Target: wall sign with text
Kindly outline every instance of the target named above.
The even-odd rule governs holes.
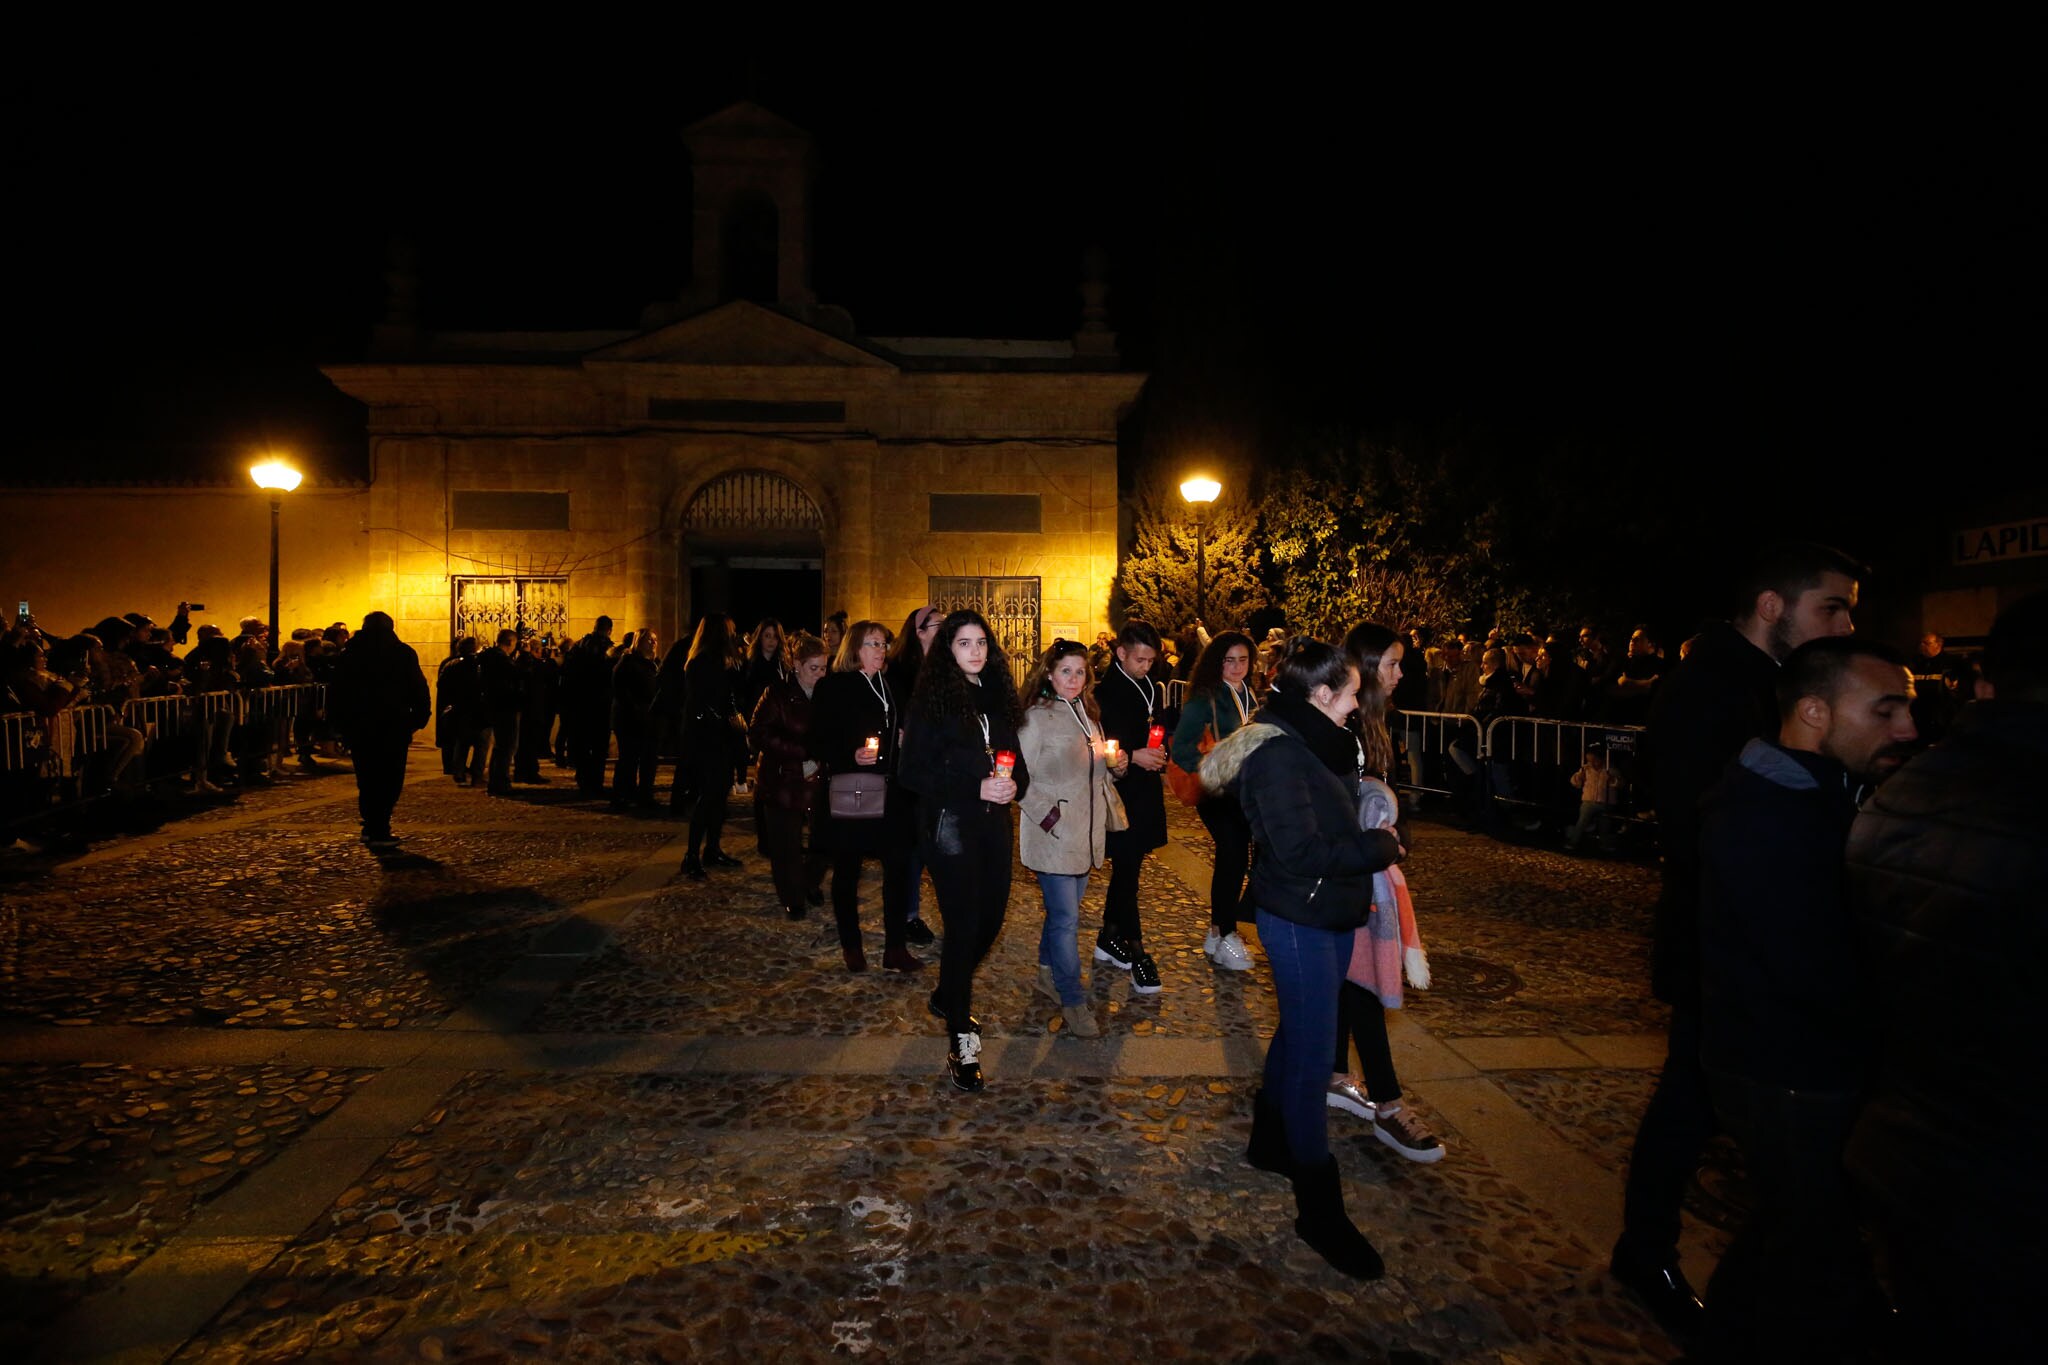
[[[1952,560],[1957,565],[1996,564],[2024,558],[2048,556],[2048,517],[1955,532],[1952,543]]]

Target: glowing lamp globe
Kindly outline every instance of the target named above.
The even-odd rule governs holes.
[[[1194,477],[1180,484],[1180,491],[1185,500],[1191,503],[1212,503],[1219,497],[1221,485],[1217,481],[1204,477]]]
[[[302,481],[302,474],[283,460],[274,459],[252,466],[249,472],[258,487],[268,491],[283,493],[295,490]]]

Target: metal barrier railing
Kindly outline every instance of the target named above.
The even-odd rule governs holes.
[[[40,718],[34,713],[23,712],[0,715],[0,772],[15,773],[41,771],[48,748],[48,734]]]
[[[1397,742],[1408,747],[1412,757],[1425,761],[1410,763],[1407,781],[1396,781],[1394,785],[1402,789],[1447,796],[1454,794],[1447,766],[1455,761],[1450,750],[1457,746],[1473,760],[1484,759],[1484,743],[1481,722],[1467,713],[1403,711],[1390,714],[1390,731]],[[1434,773],[1427,762],[1429,758],[1437,759]],[[1428,779],[1433,776],[1440,780],[1434,783]]]
[[[324,684],[291,684],[242,692],[223,691],[133,699],[120,706],[87,705],[68,708],[47,719],[27,712],[0,715],[0,773],[47,782],[34,814],[86,801],[82,788],[87,761],[113,748],[118,734],[122,743],[135,743],[120,727],[140,732],[145,746],[166,745],[190,759],[171,769],[152,771],[151,778],[204,778],[209,762],[224,760],[230,752],[229,737],[235,727],[262,721],[264,750],[251,753],[266,764],[290,751],[299,718],[324,710],[326,689]]]
[[[1649,814],[1637,807],[1636,762],[1640,754],[1644,727],[1521,716],[1496,718],[1487,724],[1484,749],[1489,768],[1497,775],[1505,771],[1508,782],[1525,781],[1534,785],[1525,790],[1492,791],[1496,800],[1531,806],[1564,805],[1570,776],[1582,770],[1589,751],[1597,748],[1603,755],[1610,777],[1609,812],[1614,819],[1644,820]]]

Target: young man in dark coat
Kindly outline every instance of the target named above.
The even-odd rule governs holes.
[[[1875,1343],[1864,1338],[1883,1303],[1859,1233],[1841,1156],[1867,1080],[1872,1040],[1863,998],[1865,982],[1843,891],[1843,851],[1861,794],[1906,761],[1917,733],[1910,711],[1913,688],[1902,654],[1852,637],[1822,637],[1803,644],[1785,660],[1776,685],[1780,723],[1774,739],[1752,738],[1701,805],[1702,1058],[1717,1120],[1744,1151],[1752,1207],[1707,1287],[1706,1326],[1716,1360],[1799,1362],[1872,1358]]]
[[[378,848],[394,843],[389,821],[403,788],[408,747],[414,734],[431,719],[432,700],[415,650],[397,638],[391,617],[380,611],[372,611],[341,654],[329,700],[329,714],[349,748],[354,761],[364,842]]]
[[[610,742],[612,619],[606,615],[596,619],[593,631],[576,643],[564,663],[561,681],[561,705],[565,719],[571,726],[571,757],[579,790],[588,795],[602,795]]]
[[[1984,648],[1985,676],[1941,743],[1913,759],[1866,804],[1854,824],[1847,851],[1847,893],[1872,963],[1868,995],[1876,1038],[1876,1075],[1846,1153],[1849,1174],[1870,1208],[1890,1267],[1909,1359],[2019,1360],[2039,1351],[2040,1315],[2033,1298],[2042,1284],[2041,1228],[2048,1223],[2048,1187],[2038,1155],[2048,1109],[2042,1084],[2048,1010],[2040,973],[2048,955],[2048,803],[2041,788],[2048,769],[2048,593],[2037,592],[2000,612]]]
[[[481,651],[478,659],[480,717],[482,722],[472,779],[486,778],[490,795],[503,796],[511,794],[511,767],[518,743],[520,715],[525,703],[525,678],[514,659],[518,649],[517,631],[511,629],[499,630],[494,647]]]
[[[1611,1271],[1638,1294],[1667,1328],[1683,1334],[1699,1329],[1703,1309],[1678,1264],[1682,1201],[1716,1121],[1699,1057],[1699,801],[1749,739],[1777,732],[1775,692],[1779,663],[1807,639],[1850,633],[1862,567],[1832,548],[1796,541],[1768,549],[1753,563],[1738,592],[1739,612],[1732,622],[1709,625],[1689,657],[1662,682],[1647,738],[1654,761],[1653,793],[1664,860],[1653,934],[1652,990],[1672,1007],[1666,1061],[1634,1142],[1626,1185],[1623,1230],[1612,1255]]]
[[[1144,621],[1127,621],[1116,641],[1113,661],[1095,686],[1104,737],[1118,742],[1131,761],[1117,784],[1130,823],[1106,835],[1106,852],[1112,870],[1105,896],[1104,917],[1093,959],[1131,973],[1133,991],[1154,995],[1162,989],[1156,961],[1144,950],[1138,903],[1139,876],[1146,855],[1167,842],[1162,774],[1168,757],[1164,741],[1154,748],[1149,737],[1153,727],[1165,725],[1166,689],[1149,676],[1162,644],[1157,631]]]

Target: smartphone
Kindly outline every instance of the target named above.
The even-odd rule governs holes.
[[[26,626],[31,618],[30,605],[27,600],[19,600],[17,614],[17,625]]]

